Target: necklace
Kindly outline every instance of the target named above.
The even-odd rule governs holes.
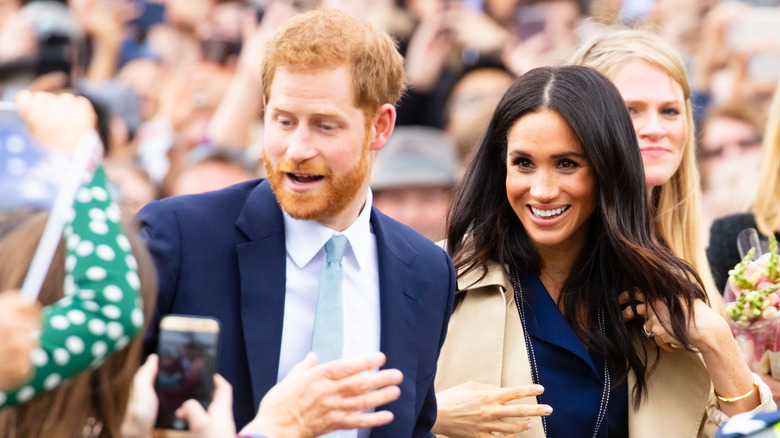
[[[513,284],[515,301],[518,311],[523,329],[526,346],[531,368],[532,377],[534,384],[539,384],[538,368],[536,363],[534,350],[526,324],[525,310],[523,304],[523,289],[520,282],[517,270],[512,270],[511,275]],[[604,360],[604,383],[598,416],[596,420],[595,428],[592,437],[596,437],[605,417],[609,400],[610,376],[606,360]],[[599,308],[598,317],[599,328],[603,334],[605,332],[604,313],[603,308]],[[545,436],[547,435],[547,430],[546,417],[541,417]],[[537,395],[537,403],[542,404],[541,395]]]

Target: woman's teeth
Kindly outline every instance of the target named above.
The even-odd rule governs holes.
[[[559,215],[565,211],[569,208],[569,206],[565,206],[560,208],[549,210],[544,210],[531,207],[532,212],[535,216],[547,218]]]

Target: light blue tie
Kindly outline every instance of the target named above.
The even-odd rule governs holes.
[[[341,264],[345,248],[348,242],[345,236],[334,234],[325,245],[326,257],[326,265],[320,280],[314,323],[312,342],[312,351],[318,355],[318,363],[325,363],[342,357],[343,349],[343,335],[344,327],[342,293],[343,270]]]

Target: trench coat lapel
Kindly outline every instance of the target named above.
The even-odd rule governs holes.
[[[647,385],[649,404],[643,401],[638,410],[634,410],[631,401],[629,411],[629,437],[634,438],[651,438],[662,437],[697,438],[711,393],[711,384],[708,372],[699,354],[682,351],[668,352],[660,349],[658,366],[648,379]],[[651,364],[656,358],[655,346],[641,339],[647,348]],[[633,387],[637,379],[634,373],[630,371],[628,381],[629,392]],[[637,344],[638,349],[643,348]]]

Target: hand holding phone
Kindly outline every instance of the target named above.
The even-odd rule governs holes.
[[[155,437],[172,437],[185,436],[180,432],[190,429],[185,419],[176,416],[176,411],[188,400],[193,399],[197,401],[205,408],[209,407],[214,391],[214,378],[218,350],[219,322],[213,318],[176,315],[168,315],[161,320],[158,346],[159,365],[154,387],[159,400],[159,406],[156,423]]]

